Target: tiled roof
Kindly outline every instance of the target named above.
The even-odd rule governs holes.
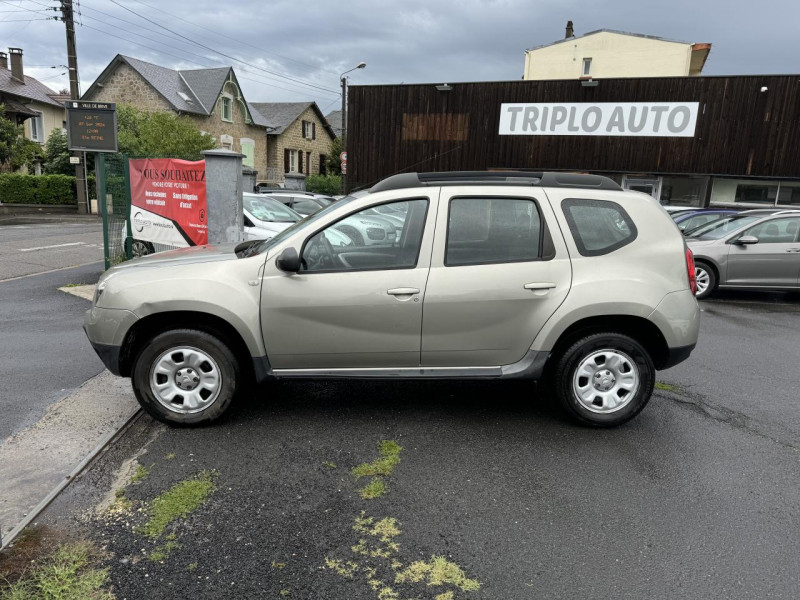
[[[281,134],[290,125],[308,108],[315,103],[311,102],[298,102],[294,103],[252,103],[252,105],[265,119],[270,127],[274,128],[269,134]]]
[[[55,93],[53,90],[30,76],[24,76],[25,82],[24,84],[12,77],[10,70],[4,69],[0,69],[0,93],[10,94],[22,98],[32,100],[46,104],[62,107],[64,105],[52,99],[49,95]]]
[[[97,85],[109,77],[120,63],[126,63],[133,69],[159,93],[163,96],[175,111],[208,116],[213,112],[215,104],[227,79],[233,72],[232,67],[225,67],[205,69],[175,70],[123,55],[117,55],[101,74],[83,96],[89,99]],[[247,103],[248,110],[255,125],[266,127],[268,124],[262,115],[255,112],[251,104]]]
[[[326,118],[337,137],[341,137],[342,133],[342,114],[341,110],[337,110],[329,113]]]

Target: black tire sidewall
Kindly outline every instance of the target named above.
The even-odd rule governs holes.
[[[241,380],[239,365],[234,355],[224,341],[213,335],[202,331],[190,329],[176,329],[159,334],[141,348],[135,360],[131,376],[134,393],[143,409],[156,419],[164,423],[187,426],[209,423],[219,418],[227,409],[234,399]],[[165,351],[180,346],[195,347],[210,355],[218,365],[222,379],[222,385],[218,397],[211,405],[201,412],[189,414],[176,413],[163,406],[154,395],[150,387],[150,371],[155,360]]]
[[[704,299],[711,295],[715,288],[717,283],[716,275],[713,269],[706,263],[698,260],[695,264],[696,268],[704,270],[708,274],[709,278],[709,285],[705,292],[701,294],[696,294],[696,299]]]
[[[655,368],[651,358],[643,346],[633,339],[625,335],[614,333],[598,333],[586,337],[576,342],[567,349],[557,363],[555,379],[555,392],[560,405],[572,419],[582,424],[597,427],[613,427],[623,424],[637,415],[646,405],[652,394],[655,383]],[[620,411],[609,414],[594,413],[583,407],[574,394],[572,383],[575,370],[589,354],[602,349],[620,350],[630,357],[636,365],[639,372],[639,387],[634,396]]]

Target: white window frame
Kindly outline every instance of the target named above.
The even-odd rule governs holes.
[[[37,112],[36,116],[29,118],[30,123],[29,127],[30,135],[30,140],[38,142],[44,142],[43,129],[43,117],[41,112]],[[34,135],[34,123],[36,127],[36,135]]]
[[[592,57],[584,57],[582,60],[581,77],[591,77],[591,71]]]
[[[220,111],[221,120],[227,122],[233,122],[233,98],[224,94],[221,99],[221,113]],[[226,102],[229,107],[229,115],[227,119],[225,113]]]
[[[253,168],[254,167],[255,149],[255,141],[250,138],[240,138],[239,142],[240,142],[241,153],[245,155],[243,159],[243,165]],[[245,151],[245,145],[250,146],[251,151],[249,157]]]
[[[289,149],[289,173],[296,173],[298,164],[298,150],[293,150]]]

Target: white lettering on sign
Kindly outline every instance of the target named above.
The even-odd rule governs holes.
[[[694,137],[699,103],[695,102],[679,103],[659,103],[502,103],[499,130],[499,135],[527,135],[550,136],[558,135],[579,136],[627,136],[650,137]]]

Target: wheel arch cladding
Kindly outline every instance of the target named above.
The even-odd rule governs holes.
[[[253,368],[253,361],[244,339],[234,326],[220,317],[212,314],[193,311],[169,311],[146,316],[136,322],[127,334],[123,343],[120,359],[120,375],[127,377],[131,375],[134,360],[143,346],[157,334],[174,329],[193,329],[202,331],[215,336],[228,345],[234,355],[239,362],[239,367],[242,373],[250,373]]]
[[[665,338],[656,325],[647,319],[640,317],[628,315],[603,315],[584,318],[570,325],[560,336],[553,349],[551,356],[558,357],[580,338],[596,333],[617,333],[629,336],[641,344],[649,354],[657,370],[668,361],[669,349]]]

